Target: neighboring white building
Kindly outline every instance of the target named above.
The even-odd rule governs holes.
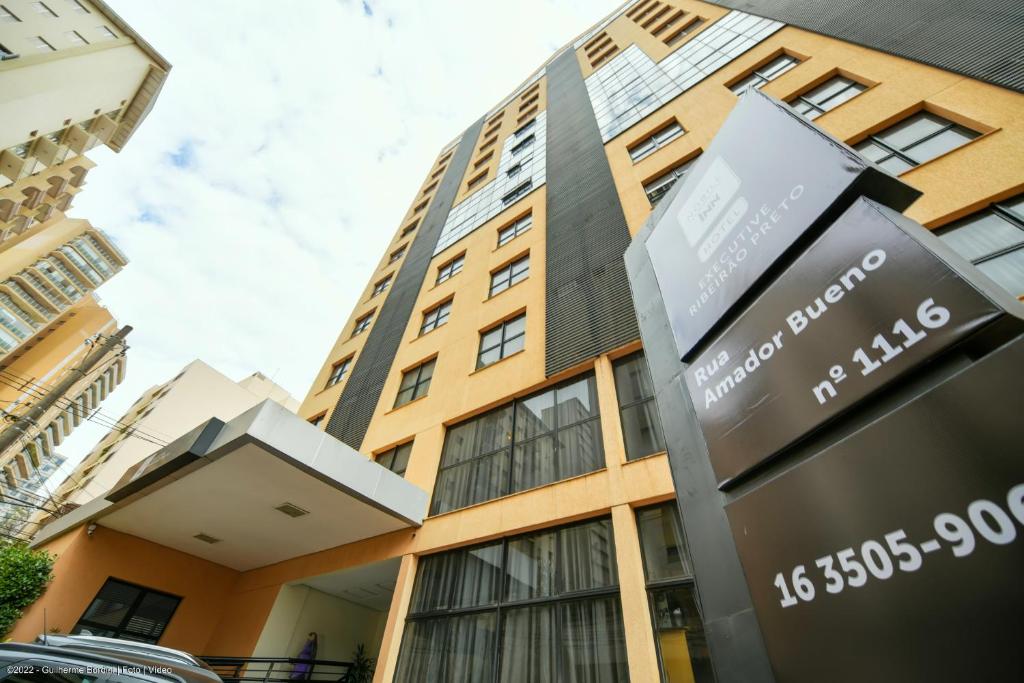
[[[110,431],[78,466],[72,475],[59,486],[56,498],[65,503],[81,505],[109,490],[128,469],[158,450],[162,444],[170,442],[213,417],[228,421],[267,398],[295,413],[300,403],[281,387],[259,372],[236,382],[197,358],[170,381],[147,390],[120,420],[123,427]]]

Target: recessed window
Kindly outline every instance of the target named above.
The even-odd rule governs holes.
[[[633,162],[635,163],[648,156],[677,138],[683,135],[685,131],[677,121],[673,121],[659,129],[650,136],[644,139],[628,148],[628,152]]]
[[[522,161],[512,166],[506,171],[506,175],[511,178],[519,173],[522,169]]]
[[[118,36],[110,29],[106,26],[99,26],[96,30],[101,38],[110,40],[117,39]]]
[[[10,11],[7,7],[0,5],[0,23],[11,23],[20,22],[20,19]]]
[[[378,455],[375,459],[377,463],[403,478],[408,465],[413,443],[410,442],[396,447]]]
[[[426,311],[423,315],[420,331],[421,336],[445,324],[449,318],[453,300],[449,300],[437,305]]]
[[[413,213],[418,213],[425,209],[429,203],[429,199],[423,201],[419,204],[414,207]]]
[[[123,639],[153,644],[158,642],[181,601],[179,597],[114,579],[109,577],[70,633]]]
[[[661,425],[655,402],[653,384],[644,353],[640,351],[614,362],[614,373],[627,459],[632,460],[663,451],[666,447]]]
[[[400,259],[404,254],[408,245],[404,244],[399,247],[389,255],[388,265],[394,263]]]
[[[601,469],[605,467],[599,407],[594,376],[588,373],[520,399],[448,428],[433,497],[431,514],[439,514]]]
[[[389,287],[390,283],[392,279],[392,275],[389,275],[384,278],[375,284],[371,296],[371,298],[375,297],[385,292]]]
[[[790,101],[791,106],[799,113],[812,120],[848,101],[868,88],[867,86],[842,76],[837,76],[830,79]]]
[[[499,230],[497,246],[500,247],[508,243],[531,228],[533,221],[531,213],[517,220],[513,223]]]
[[[326,411],[313,417],[308,420],[310,424],[314,426],[319,428],[326,418]]]
[[[526,315],[522,314],[514,318],[503,322],[481,334],[480,339],[480,344],[476,368],[480,369],[523,350],[525,345],[525,333]]]
[[[666,682],[713,683],[714,677],[701,617],[697,605],[692,568],[677,508],[674,502],[636,510],[636,520],[648,591],[648,597],[654,623],[660,666]]]
[[[524,182],[502,197],[503,205],[507,206],[517,201],[531,192],[533,187],[532,179]]]
[[[436,189],[438,185],[437,180],[425,188],[422,193],[424,196],[429,195],[432,191]]]
[[[396,408],[406,404],[416,399],[427,395],[435,365],[435,359],[431,359],[414,368],[407,371],[403,374],[394,406]]]
[[[739,94],[748,87],[753,87],[759,89],[769,82],[774,80],[800,63],[799,59],[787,54],[782,54],[754,70],[750,74],[733,84],[730,88],[734,93]]]
[[[56,17],[58,16],[49,6],[42,2],[33,2],[30,6],[35,13],[49,17]]]
[[[680,42],[686,37],[690,35],[704,24],[706,23],[706,20],[702,18],[698,18],[684,26],[679,30],[667,36],[664,41],[668,46],[673,46]]]
[[[460,272],[464,266],[465,254],[461,254],[439,266],[436,284],[440,284],[444,282]]]
[[[520,142],[513,146],[510,150],[511,155],[516,155],[533,145],[536,139],[535,135],[531,134]]]
[[[486,154],[486,155],[478,159],[474,163],[474,170],[477,169],[490,161],[493,157],[493,151]]]
[[[347,374],[351,366],[353,359],[352,355],[333,365],[325,387],[330,387],[342,381]]]
[[[982,134],[927,111],[920,111],[884,130],[869,137],[853,147],[867,158],[893,174],[899,174],[952,150],[978,137]]]
[[[612,524],[607,517],[428,556],[420,559],[400,651],[396,681],[608,682],[629,680],[629,674]]]
[[[478,186],[483,183],[486,179],[489,173],[489,169],[485,169],[485,170],[469,180],[467,184],[467,189],[472,189]]]
[[[374,312],[371,311],[356,321],[353,331],[352,336],[356,336],[367,330],[370,326],[373,320]]]
[[[939,237],[962,256],[973,263],[986,275],[1017,297],[1024,295],[1024,195],[1019,195],[1011,199],[991,205],[987,208],[941,229],[937,233]]]
[[[89,11],[82,3],[77,0],[70,0],[71,8],[75,13],[84,14],[89,14]]]
[[[417,220],[402,229],[400,236],[400,238],[403,238],[415,231],[418,226],[419,221]]]
[[[489,296],[492,297],[499,293],[524,280],[529,276],[529,254],[526,255],[491,273],[491,279],[489,291]]]
[[[676,182],[685,175],[695,160],[694,158],[676,166],[667,172],[650,181],[644,185],[645,192],[651,204],[652,208],[658,204]]]
[[[66,40],[73,45],[77,45],[88,44],[88,41],[83,38],[77,31],[68,31],[64,33],[64,35]]]
[[[535,127],[536,123],[536,118],[530,120],[525,123],[512,134],[517,138],[518,138],[524,135]]]
[[[26,39],[31,48],[37,51],[45,52],[56,51],[53,46],[40,36],[35,36]]]

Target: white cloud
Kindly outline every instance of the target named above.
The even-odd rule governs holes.
[[[513,90],[556,50],[619,4],[609,0],[527,0],[511,3],[432,2],[240,1],[169,0],[141,2],[110,0],[113,7],[175,66],[152,113],[121,155],[98,149],[89,154],[98,162],[72,211],[113,236],[132,263],[98,293],[121,324],[132,324],[127,379],[102,406],[103,413],[119,418],[144,389],[167,380],[197,356],[237,380],[259,369],[302,399],[440,148]],[[97,425],[85,424],[60,449],[74,462],[81,458],[104,433]]]

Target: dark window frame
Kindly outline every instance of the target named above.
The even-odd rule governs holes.
[[[373,310],[356,319],[351,337],[354,337],[360,335],[368,329],[372,323],[375,312],[375,310]]]
[[[611,599],[617,604],[618,631],[622,636],[622,661],[628,669],[628,654],[625,648],[626,625],[622,601],[614,525],[609,514],[583,520],[479,543],[421,557],[419,561],[407,615],[405,634],[411,631],[408,627],[411,623],[494,613],[494,631],[490,654],[491,680],[498,681],[502,672],[505,619],[507,612],[536,606],[551,607],[553,611],[553,662],[557,680],[568,680],[567,660],[564,649],[559,645],[563,632],[562,606],[589,601],[595,602]],[[435,559],[460,553],[467,553],[500,545],[501,564],[493,570],[497,577],[494,591],[495,601],[477,605],[416,611],[416,604],[424,574],[423,567]],[[561,570],[563,562],[563,531],[598,524],[607,528],[608,554],[613,575],[610,583],[599,587],[565,592],[565,578]],[[552,574],[552,594],[533,598],[509,599],[507,595],[510,566],[509,549],[512,544],[548,534],[554,534],[554,568]],[[396,666],[395,681],[407,681],[408,652],[404,633]],[[449,587],[450,591],[446,604],[455,604],[459,584],[453,581]],[[446,631],[441,651],[447,650],[451,635],[451,626]]]
[[[623,435],[623,445],[627,462],[637,460],[666,452],[667,448],[663,427],[660,421],[660,415],[656,407],[656,396],[652,389],[652,394],[623,404],[623,393],[618,380],[618,368],[632,362],[639,361],[647,364],[645,353],[642,349],[613,360],[613,375],[615,383],[621,430]],[[642,406],[648,404],[654,405],[654,417],[656,421],[654,426],[660,437],[660,441],[666,448],[640,455],[632,456],[629,449],[629,442],[626,437],[626,424],[624,415],[628,410]]]
[[[867,91],[871,86],[867,85],[856,79],[841,73],[833,73],[829,77],[786,101],[790,106],[795,108],[798,103],[805,105],[810,109],[806,112],[797,112],[810,120],[814,120],[820,116],[841,106]],[[811,93],[838,80],[844,80],[849,82],[842,89],[818,103],[806,97]],[[849,91],[859,88],[856,94],[831,107],[822,106]],[[808,116],[813,112],[815,116]]]
[[[488,298],[492,298],[529,278],[530,270],[530,253],[526,252],[491,272],[488,293]]]
[[[403,371],[393,408],[398,408],[428,395],[429,389],[436,366],[437,356],[425,360],[415,366]],[[415,378],[411,385],[403,387],[406,378],[415,372]],[[423,378],[423,370],[429,366],[430,370],[429,376]],[[403,401],[403,395],[408,391],[408,398]]]
[[[375,456],[375,462],[386,468],[390,471],[400,476],[404,477],[410,460],[413,441],[407,441],[384,451]],[[404,452],[405,465],[399,470],[395,468],[396,462],[399,462],[398,456],[400,451]]]
[[[533,145],[536,141],[536,136],[532,133],[509,149],[510,155],[514,156]]]
[[[349,371],[355,355],[349,355],[332,365],[331,371],[324,388],[328,388],[337,384],[343,380]]]
[[[681,589],[689,590],[692,594],[695,606],[701,621],[702,635],[707,633],[704,629],[704,616],[695,581],[688,545],[677,502],[672,500],[633,509],[641,555],[648,606],[648,611],[654,637],[661,683],[669,683],[664,666],[664,660],[656,612],[656,604],[655,596],[660,593]],[[685,552],[684,574],[663,579],[651,579],[648,572],[648,565],[641,523],[641,515],[649,511],[662,509],[663,514],[671,514],[675,522],[678,537],[679,547]],[[713,683],[715,678],[712,671],[709,679],[701,677],[694,672],[698,683]],[[690,573],[685,573],[686,565],[690,568]]]
[[[923,108],[910,113],[882,129],[864,137],[853,146],[855,150],[862,154],[860,147],[866,143],[874,144],[889,153],[871,163],[879,165],[894,158],[908,165],[908,169],[901,171],[898,175],[930,162],[939,157],[961,148],[984,135],[984,133],[955,122],[942,115]],[[916,117],[927,114],[945,120],[946,125],[898,149],[887,142],[879,136]],[[948,131],[958,129],[975,134],[972,138],[946,151],[924,161],[919,162],[910,157],[906,152]]]
[[[488,367],[525,349],[526,324],[525,323],[526,313],[524,312],[504,320],[480,332],[480,340],[477,357],[476,371]],[[507,327],[521,319],[524,319],[523,331],[510,337],[506,336]],[[501,330],[497,344],[486,347],[483,347],[485,336],[499,329]],[[482,364],[481,358],[485,353],[496,349],[500,350],[498,358],[490,363]],[[523,339],[523,349],[506,353],[505,347],[521,338]]]
[[[465,261],[465,251],[438,266],[438,272],[435,284],[436,286],[450,279],[462,271]]]
[[[528,179],[501,197],[501,200],[504,206],[509,206],[530,193],[533,189],[533,184],[532,179]]]
[[[376,282],[371,293],[370,298],[374,298],[385,292],[389,289],[391,282],[393,278],[393,274],[389,274]]]
[[[390,253],[389,258],[387,265],[393,264],[403,257],[406,251],[409,244],[404,243]]]
[[[418,337],[422,336],[432,331],[437,329],[447,323],[450,317],[453,297],[452,297],[438,303],[425,311],[424,311]]]
[[[1012,227],[1021,231],[1022,235],[1020,240],[1009,245],[998,248],[983,255],[972,258],[962,254],[962,256],[975,266],[979,266],[1007,255],[1019,251],[1024,251],[1024,194],[1017,194],[1000,201],[991,203],[983,208],[935,230],[935,235],[951,246],[954,251],[958,251],[955,246],[943,238],[947,235],[967,226],[969,221],[976,220],[986,214],[992,214]],[[1022,208],[1019,212],[1009,207],[1013,201],[1022,202]],[[1015,297],[1019,297],[1023,292],[1015,292],[1008,290]],[[996,282],[1002,286],[1002,282]]]
[[[693,164],[701,154],[699,153],[690,156],[643,184],[643,189],[652,209],[656,206],[679,180],[685,177]]]
[[[498,236],[497,247],[501,247],[528,231],[532,228],[533,222],[532,211],[525,215],[506,225],[498,230]]]
[[[108,631],[114,631],[115,635],[109,636],[117,638],[127,632],[135,640],[152,644],[158,644],[181,604],[183,597],[110,576],[109,575],[87,606],[71,630],[72,634],[80,628]],[[85,618],[106,587],[111,583],[120,584],[140,591],[130,607],[125,611],[125,615],[116,627],[89,620]],[[142,603],[148,595],[156,595],[176,600],[175,605],[160,629],[159,635],[154,639],[126,630]]]
[[[800,65],[806,60],[784,51],[771,57],[752,69],[746,72],[728,86],[733,93],[738,95],[750,87],[760,89]],[[769,72],[764,71],[782,60],[786,60],[786,65],[779,69]]]
[[[429,512],[431,516],[442,514],[523,492],[556,482],[602,470],[607,468],[601,425],[602,415],[597,397],[596,374],[591,370],[523,397],[518,398],[482,414],[447,427]],[[514,466],[518,448],[537,443],[546,438],[552,438],[552,462],[562,463],[561,453],[564,447],[559,440],[559,434],[582,428],[595,422],[599,437],[593,452],[594,459],[599,465],[593,469],[558,477],[547,483],[519,489],[514,488],[516,470]],[[449,503],[439,495],[439,484],[443,482],[445,472],[473,464],[478,465],[503,455],[508,461],[508,471],[503,486],[493,498],[467,503],[460,503],[447,509],[440,509]],[[512,411],[505,441],[493,448],[474,453],[469,457],[449,463],[445,462],[450,437],[458,428],[474,421],[480,420],[504,410]],[[550,392],[555,406],[552,425],[548,431],[541,431],[525,437],[517,437],[519,405],[527,403]],[[588,393],[593,390],[593,414],[564,424],[558,418],[558,392],[581,382],[585,383]]]
[[[634,143],[627,148],[627,152],[634,164],[653,154],[677,139],[685,135],[687,131],[678,120],[673,118],[642,139]],[[670,133],[667,137],[663,137],[666,133]]]

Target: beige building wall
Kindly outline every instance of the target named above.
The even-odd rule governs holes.
[[[201,360],[190,362],[174,379],[146,391],[120,420],[121,428],[108,432],[58,489],[56,497],[59,501],[80,505],[106,492],[113,487],[128,469],[158,450],[162,444],[170,442],[213,417],[227,421],[264,400],[270,399],[293,411],[299,403],[283,389],[258,372],[238,382],[232,380]]]

